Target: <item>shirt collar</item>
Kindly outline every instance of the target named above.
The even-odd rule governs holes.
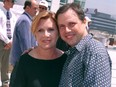
[[[0,9],[4,12],[3,13],[6,15],[8,10],[6,10],[2,5]],[[9,9],[9,15],[11,19],[12,16],[11,11]]]
[[[22,14],[26,14],[29,18],[31,21],[32,19],[32,17],[28,14],[30,13],[25,12]]]
[[[7,11],[2,5],[0,9],[4,12],[4,13],[5,15]],[[10,11],[10,10],[9,9],[9,11]]]
[[[82,51],[85,47],[85,45],[89,42],[87,41],[91,41],[89,40],[93,38],[91,34],[89,34],[87,35],[81,40],[80,41],[76,46],[75,46],[78,51]]]

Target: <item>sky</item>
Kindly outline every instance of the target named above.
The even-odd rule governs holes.
[[[95,8],[96,9],[97,8],[99,12],[108,13],[106,14],[116,15],[116,0],[86,0],[85,8]]]

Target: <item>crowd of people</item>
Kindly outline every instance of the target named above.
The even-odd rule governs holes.
[[[52,12],[48,10],[48,1],[42,0],[39,2],[35,0],[29,0],[25,1],[24,6],[24,11],[17,20],[15,16],[10,10],[13,6],[16,0],[3,0],[3,6],[0,10],[0,53],[1,75],[2,87],[111,87],[111,72],[112,64],[111,59],[108,53],[106,47],[102,43],[95,39],[94,40],[93,35],[88,33],[88,23],[91,21],[85,14],[79,3],[68,3],[62,6],[58,9],[56,13]],[[9,62],[13,66],[13,70],[12,70],[10,78],[9,78],[8,74]],[[7,14],[9,11],[9,15]]]

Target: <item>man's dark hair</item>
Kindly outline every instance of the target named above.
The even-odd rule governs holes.
[[[68,9],[72,9],[74,12],[75,10],[75,12],[81,21],[84,21],[85,15],[83,10],[80,5],[81,4],[73,3],[75,2],[66,4],[59,8],[57,12],[56,13],[56,17],[55,15],[56,21],[58,19],[58,15],[61,14],[65,13]]]
[[[25,1],[23,9],[24,9],[28,6],[31,7],[32,3],[31,1]]]
[[[12,0],[12,3],[15,3],[16,1],[17,0]],[[2,0],[4,2],[7,0]]]

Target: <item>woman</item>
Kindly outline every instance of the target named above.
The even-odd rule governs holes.
[[[54,14],[50,12],[45,11],[37,15],[34,19],[32,23],[32,32],[34,35],[37,41],[38,45],[35,49],[32,49],[29,53],[23,54],[20,58],[19,62],[18,63],[15,67],[13,71],[11,76],[11,80],[10,87],[58,87],[59,81],[61,76],[62,68],[67,56],[64,52],[56,48],[56,44],[58,37],[58,31],[56,21],[54,17]],[[14,75],[16,76],[13,76]]]

